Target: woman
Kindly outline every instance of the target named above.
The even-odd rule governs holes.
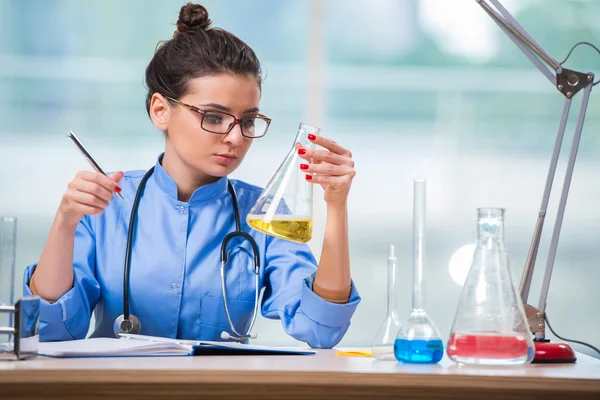
[[[174,36],[159,47],[146,69],[147,111],[153,123],[165,135],[165,146],[143,187],[133,236],[129,287],[129,311],[141,321],[141,334],[186,339],[220,340],[222,332],[233,333],[227,320],[221,288],[220,251],[223,238],[235,229],[233,199],[228,187],[230,181],[236,194],[243,231],[251,235],[258,245],[260,264],[259,285],[264,291],[260,311],[265,318],[281,319],[285,332],[315,348],[328,348],[337,344],[345,334],[360,298],[351,280],[346,205],[351,182],[355,174],[350,152],[327,138],[311,136],[315,149],[299,148],[299,154],[307,162],[299,167],[307,173],[307,181],[323,186],[327,205],[327,219],[321,259],[318,264],[307,246],[272,237],[250,229],[245,223],[245,217],[262,190],[247,183],[226,179],[241,163],[251,144],[265,133],[270,120],[258,113],[261,90],[261,68],[253,50],[230,32],[211,28],[207,10],[200,5],[188,4],[182,7]],[[60,204],[39,262],[27,267],[24,278],[25,294],[36,293],[42,300],[40,323],[40,341],[80,339],[86,336],[93,310],[96,322],[92,337],[114,337],[115,319],[123,313],[123,269],[129,222],[134,198],[146,171],[116,172],[108,176],[81,170],[69,184]],[[237,332],[245,332],[253,316],[255,288],[251,248],[246,240],[231,252],[226,271],[228,310]],[[115,192],[120,193],[125,200],[113,199]]]

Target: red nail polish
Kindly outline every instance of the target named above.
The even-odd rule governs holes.
[[[298,154],[302,155],[306,154],[306,149],[302,148],[301,148],[299,149],[298,150]]]
[[[316,135],[312,134],[308,134],[308,136],[307,136],[309,140],[314,140],[316,139]]]
[[[306,164],[300,164],[300,169],[305,170],[307,170],[309,166]]]
[[[306,180],[312,180],[312,175],[306,175]]]
[[[120,193],[122,189],[118,186],[115,187],[115,192]]]

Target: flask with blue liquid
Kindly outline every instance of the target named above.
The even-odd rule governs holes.
[[[394,354],[397,361],[401,363],[412,364],[436,364],[442,359],[444,352],[444,344],[436,326],[425,310],[423,296],[424,277],[423,270],[424,263],[426,184],[426,179],[414,179],[413,236],[413,285],[412,310],[408,319],[399,330],[394,343]]]

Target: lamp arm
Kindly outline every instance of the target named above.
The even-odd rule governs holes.
[[[594,75],[590,73],[584,73],[563,68],[562,64],[568,59],[573,49],[569,53],[566,59],[561,64],[546,53],[498,0],[475,0],[494,21],[548,79],[566,98],[547,177],[537,222],[525,265],[520,286],[520,295],[523,302],[530,329],[539,341],[545,338],[545,312],[547,296],[565,210],[572,176],[586,113],[592,88],[597,82],[593,83]],[[582,90],[584,91],[582,102],[565,175],[556,222],[554,226],[539,302],[537,308],[527,304],[534,268],[540,242],[551,191],[570,110],[572,96]],[[600,53],[600,49],[587,42],[577,44],[588,44]]]
[[[559,204],[558,212],[554,228],[543,282],[538,305],[538,309],[540,313],[544,314],[546,306],[546,301],[552,272],[556,254],[559,237],[565,211],[567,199],[569,191],[575,163],[577,155],[587,109],[593,84],[591,80],[584,89],[579,115],[574,135],[570,154],[565,174],[564,182],[560,199]]]
[[[520,285],[520,293],[523,303],[527,303],[533,274],[533,270],[536,260],[540,242],[551,191],[565,131],[571,104],[571,99],[567,98],[565,102],[563,111],[552,155],[540,208],[532,242],[526,260],[522,278]]]
[[[562,72],[562,68],[560,64],[543,50],[527,32],[501,4],[496,0],[489,0],[497,10],[492,7],[484,0],[475,0],[494,21],[534,64],[555,87],[557,84],[555,73]],[[554,73],[541,60],[551,67]]]
[[[557,73],[561,73],[561,65],[542,48],[533,38],[518,22],[498,0],[489,0],[500,12],[512,26],[521,36],[522,38],[534,52],[546,62]],[[484,0],[476,0],[479,1],[486,1]]]

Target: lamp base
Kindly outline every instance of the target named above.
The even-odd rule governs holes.
[[[534,340],[535,350],[535,356],[532,363],[576,363],[576,358],[575,353],[571,347],[564,343],[552,343],[547,339],[540,340]]]

